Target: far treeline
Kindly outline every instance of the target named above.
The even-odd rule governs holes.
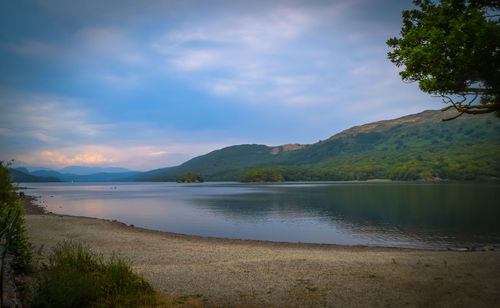
[[[430,162],[424,162],[421,155],[413,159],[393,164],[385,163],[381,160],[366,161],[365,163],[358,161],[352,164],[348,164],[319,168],[293,167],[292,166],[260,168],[251,169],[244,172],[240,178],[240,182],[272,182],[295,181],[363,181],[374,179],[383,179],[409,181],[416,180],[437,180],[441,179],[458,180],[489,180],[498,178],[485,171],[486,166],[467,164],[461,165],[458,163],[450,164],[441,156],[434,161]]]

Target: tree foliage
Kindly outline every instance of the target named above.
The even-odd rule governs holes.
[[[403,11],[403,26],[400,33],[402,38],[390,38],[386,44],[394,49],[388,53],[389,60],[399,67],[403,66],[404,70],[400,72],[402,79],[411,82],[418,81],[421,90],[428,93],[441,96],[444,102],[450,104],[445,109],[454,108],[458,111],[457,115],[448,119],[453,119],[465,113],[476,114],[494,112],[500,117],[500,27],[499,18],[500,0],[442,0],[437,4],[431,0],[415,0],[414,3],[419,9]]]

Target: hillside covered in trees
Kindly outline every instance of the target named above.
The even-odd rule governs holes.
[[[367,180],[372,179],[417,180],[448,179],[457,180],[500,179],[500,121],[493,114],[479,115],[465,115],[453,121],[442,122],[448,116],[446,112],[430,110],[392,120],[381,121],[350,128],[335,135],[326,140],[309,145],[289,145],[274,147],[263,145],[240,145],[227,147],[192,159],[179,166],[154,170],[136,175],[126,179],[140,181],[175,181],[178,176],[188,172],[194,172],[201,175],[207,181],[236,181],[250,169],[261,168],[260,172],[264,171],[286,181],[311,180]]]

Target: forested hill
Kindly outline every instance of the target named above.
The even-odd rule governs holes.
[[[179,166],[154,170],[136,175],[130,180],[159,181],[175,181],[176,177],[187,172],[196,172],[209,181],[238,180],[245,171],[255,168],[269,168],[281,174],[285,180],[349,180],[384,179],[405,180],[441,178],[463,180],[500,178],[500,119],[491,114],[481,115],[464,115],[455,120],[444,122],[440,120],[453,114],[439,111],[424,111],[424,112],[391,120],[376,122],[351,128],[337,134],[324,141],[309,145],[288,145],[276,147],[261,145],[241,145],[224,148],[193,159]]]

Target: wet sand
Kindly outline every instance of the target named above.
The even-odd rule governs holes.
[[[28,233],[35,249],[43,247],[42,252],[46,255],[56,243],[65,240],[76,240],[88,245],[95,251],[107,256],[116,253],[128,259],[134,271],[142,275],[161,293],[179,295],[198,295],[212,302],[234,306],[279,306],[296,307],[325,306],[348,307],[404,306],[417,307],[500,307],[500,251],[474,252],[436,251],[388,248],[360,247],[222,239],[182,235],[136,228],[117,222],[91,218],[45,214],[40,210],[28,209],[25,216]],[[34,207],[25,201],[25,207]]]

